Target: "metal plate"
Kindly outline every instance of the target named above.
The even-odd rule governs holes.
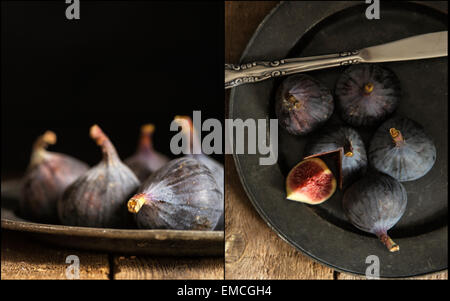
[[[279,127],[279,155],[277,164],[270,166],[259,166],[259,155],[233,155],[243,185],[252,203],[260,215],[279,236],[312,258],[337,270],[364,275],[368,265],[365,259],[370,255],[377,255],[380,261],[380,277],[402,277],[415,276],[445,270],[448,264],[447,199],[448,174],[447,165],[448,143],[447,137],[448,121],[447,82],[448,62],[447,57],[427,60],[385,63],[400,79],[404,91],[398,113],[420,122],[435,141],[438,153],[437,160],[432,170],[424,177],[416,181],[403,183],[408,192],[408,206],[404,217],[389,233],[401,247],[398,253],[389,253],[377,238],[358,230],[349,223],[343,214],[341,207],[342,192],[338,192],[323,205],[311,206],[290,201],[285,199],[285,177],[290,169],[303,158],[303,149],[308,137],[293,137]],[[282,2],[264,20],[250,41],[241,59],[241,63],[263,60],[281,59],[286,57],[318,55],[362,48],[418,34],[436,31],[447,30],[447,2],[407,3],[385,2],[381,3],[381,20],[368,20],[365,16],[366,5],[359,2],[301,2]],[[229,118],[242,120],[276,118],[274,112],[274,93],[281,80],[269,80],[261,83],[240,86],[231,90]],[[311,72],[309,74],[324,82],[333,91],[336,80],[344,68],[336,68]],[[365,129],[363,133],[366,144],[375,129]],[[329,123],[340,123],[339,116],[333,116]]]
[[[35,223],[22,219],[15,214],[20,190],[19,180],[12,180],[1,183],[2,194],[1,227],[5,229],[26,232],[33,238],[66,248],[83,249],[91,251],[99,251],[103,252],[169,256],[224,256],[224,236],[223,231],[196,231],[117,229],[78,227]]]

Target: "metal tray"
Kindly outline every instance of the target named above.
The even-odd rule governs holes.
[[[254,207],[271,228],[282,238],[304,253],[317,261],[340,271],[364,275],[371,261],[365,262],[369,255],[376,255],[380,260],[380,277],[404,277],[421,275],[448,269],[448,203],[447,199],[448,177],[447,163],[448,151],[448,102],[447,98],[448,62],[447,57],[418,61],[396,62],[385,64],[397,74],[402,84],[403,95],[398,112],[421,123],[435,141],[438,154],[434,167],[426,176],[416,181],[403,183],[408,193],[408,206],[404,217],[389,233],[401,247],[398,253],[389,253],[376,237],[359,231],[348,222],[341,209],[342,192],[338,191],[330,200],[321,205],[310,206],[285,199],[285,177],[290,169],[303,158],[303,149],[308,137],[293,137],[279,127],[279,154],[277,164],[270,166],[259,166],[259,155],[234,155],[235,164],[242,183]],[[263,60],[264,61],[289,57],[319,55],[361,48],[413,35],[436,31],[447,30],[447,2],[382,2],[380,20],[369,20],[365,18],[366,3],[347,1],[331,2],[301,1],[297,2],[282,2],[262,22],[248,44],[241,58],[241,63]],[[274,92],[282,79],[240,86],[231,90],[229,118],[242,120],[276,118],[274,111]],[[336,80],[344,68],[335,68],[308,73],[323,82],[333,91]],[[374,129],[365,129],[362,134],[366,144],[369,140]],[[334,115],[329,122],[342,122]]]
[[[28,233],[30,237],[39,240],[66,248],[83,249],[91,251],[148,255],[177,256],[224,256],[224,231],[197,231],[161,230],[115,229],[80,227],[35,223],[20,218],[17,214],[17,202],[20,192],[20,182],[16,180],[10,180],[1,183],[2,195],[1,224],[2,229],[14,230]]]

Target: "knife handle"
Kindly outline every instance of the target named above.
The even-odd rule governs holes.
[[[262,61],[238,65],[229,64],[225,64],[225,89],[226,89],[238,86],[242,84],[262,81],[266,79],[293,74],[296,73],[333,67],[355,64],[362,62],[361,51],[357,50],[358,51],[351,51],[334,54],[300,58],[294,58],[271,61]]]

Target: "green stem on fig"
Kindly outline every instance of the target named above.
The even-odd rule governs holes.
[[[90,135],[93,140],[101,147],[103,155],[103,159],[109,162],[111,162],[119,158],[116,150],[115,148],[109,139],[104,133],[99,126],[95,124],[91,127],[90,131]]]
[[[55,133],[49,130],[42,135],[38,137],[33,145],[31,158],[30,162],[30,166],[34,166],[41,163],[43,160],[47,151],[47,147],[50,145],[54,145],[57,141],[57,137]]]
[[[153,148],[152,138],[155,127],[153,124],[146,124],[141,127],[140,141],[139,139],[138,151],[142,151],[147,152],[152,150]]]
[[[382,243],[385,245],[390,252],[396,252],[400,250],[400,247],[388,236],[386,232],[378,234],[377,235]]]
[[[405,142],[405,141],[400,131],[395,128],[390,128],[389,130],[391,137],[396,145],[396,146],[400,146],[404,144]]]
[[[139,211],[146,202],[147,201],[144,194],[137,194],[131,198],[127,203],[127,207],[129,212],[134,213],[138,213]]]
[[[372,83],[368,83],[364,85],[364,92],[365,94],[369,94],[372,93],[373,89],[374,89],[374,85]]]

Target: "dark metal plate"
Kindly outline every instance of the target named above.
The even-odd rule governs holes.
[[[26,232],[33,238],[66,248],[82,249],[93,251],[150,255],[173,256],[224,256],[224,236],[223,231],[197,231],[161,230],[115,229],[79,227],[34,223],[20,218],[15,214],[20,190],[19,181],[12,180],[1,183],[2,195],[1,224],[2,229]]]
[[[380,277],[405,277],[426,274],[447,269],[448,262],[447,201],[448,172],[447,167],[448,144],[447,135],[448,123],[447,57],[427,60],[385,63],[399,76],[404,93],[398,113],[420,122],[435,141],[438,153],[437,160],[432,170],[424,177],[416,181],[403,183],[408,192],[408,206],[405,215],[390,233],[393,238],[401,247],[398,253],[389,253],[375,237],[359,231],[349,224],[341,209],[342,192],[338,192],[323,205],[311,206],[290,201],[285,199],[285,177],[290,169],[303,158],[303,149],[308,137],[294,137],[279,128],[279,155],[277,164],[270,166],[259,166],[259,155],[233,155],[243,185],[251,201],[261,216],[276,233],[299,250],[316,260],[340,271],[364,274],[368,266],[365,259],[371,254],[380,258]],[[275,8],[259,27],[249,43],[241,59],[241,63],[259,60],[270,60],[288,57],[317,55],[357,49],[427,32],[447,30],[447,2],[412,3],[408,2],[381,2],[381,20],[366,20],[365,14],[366,5],[356,2],[284,2]],[[259,83],[241,86],[231,91],[229,119],[258,119],[275,118],[273,94],[281,80],[271,80]],[[308,73],[327,84],[333,91],[338,76],[345,69],[335,68]],[[362,133],[367,144],[374,129],[367,129]],[[334,115],[329,122],[334,123],[342,122]]]

